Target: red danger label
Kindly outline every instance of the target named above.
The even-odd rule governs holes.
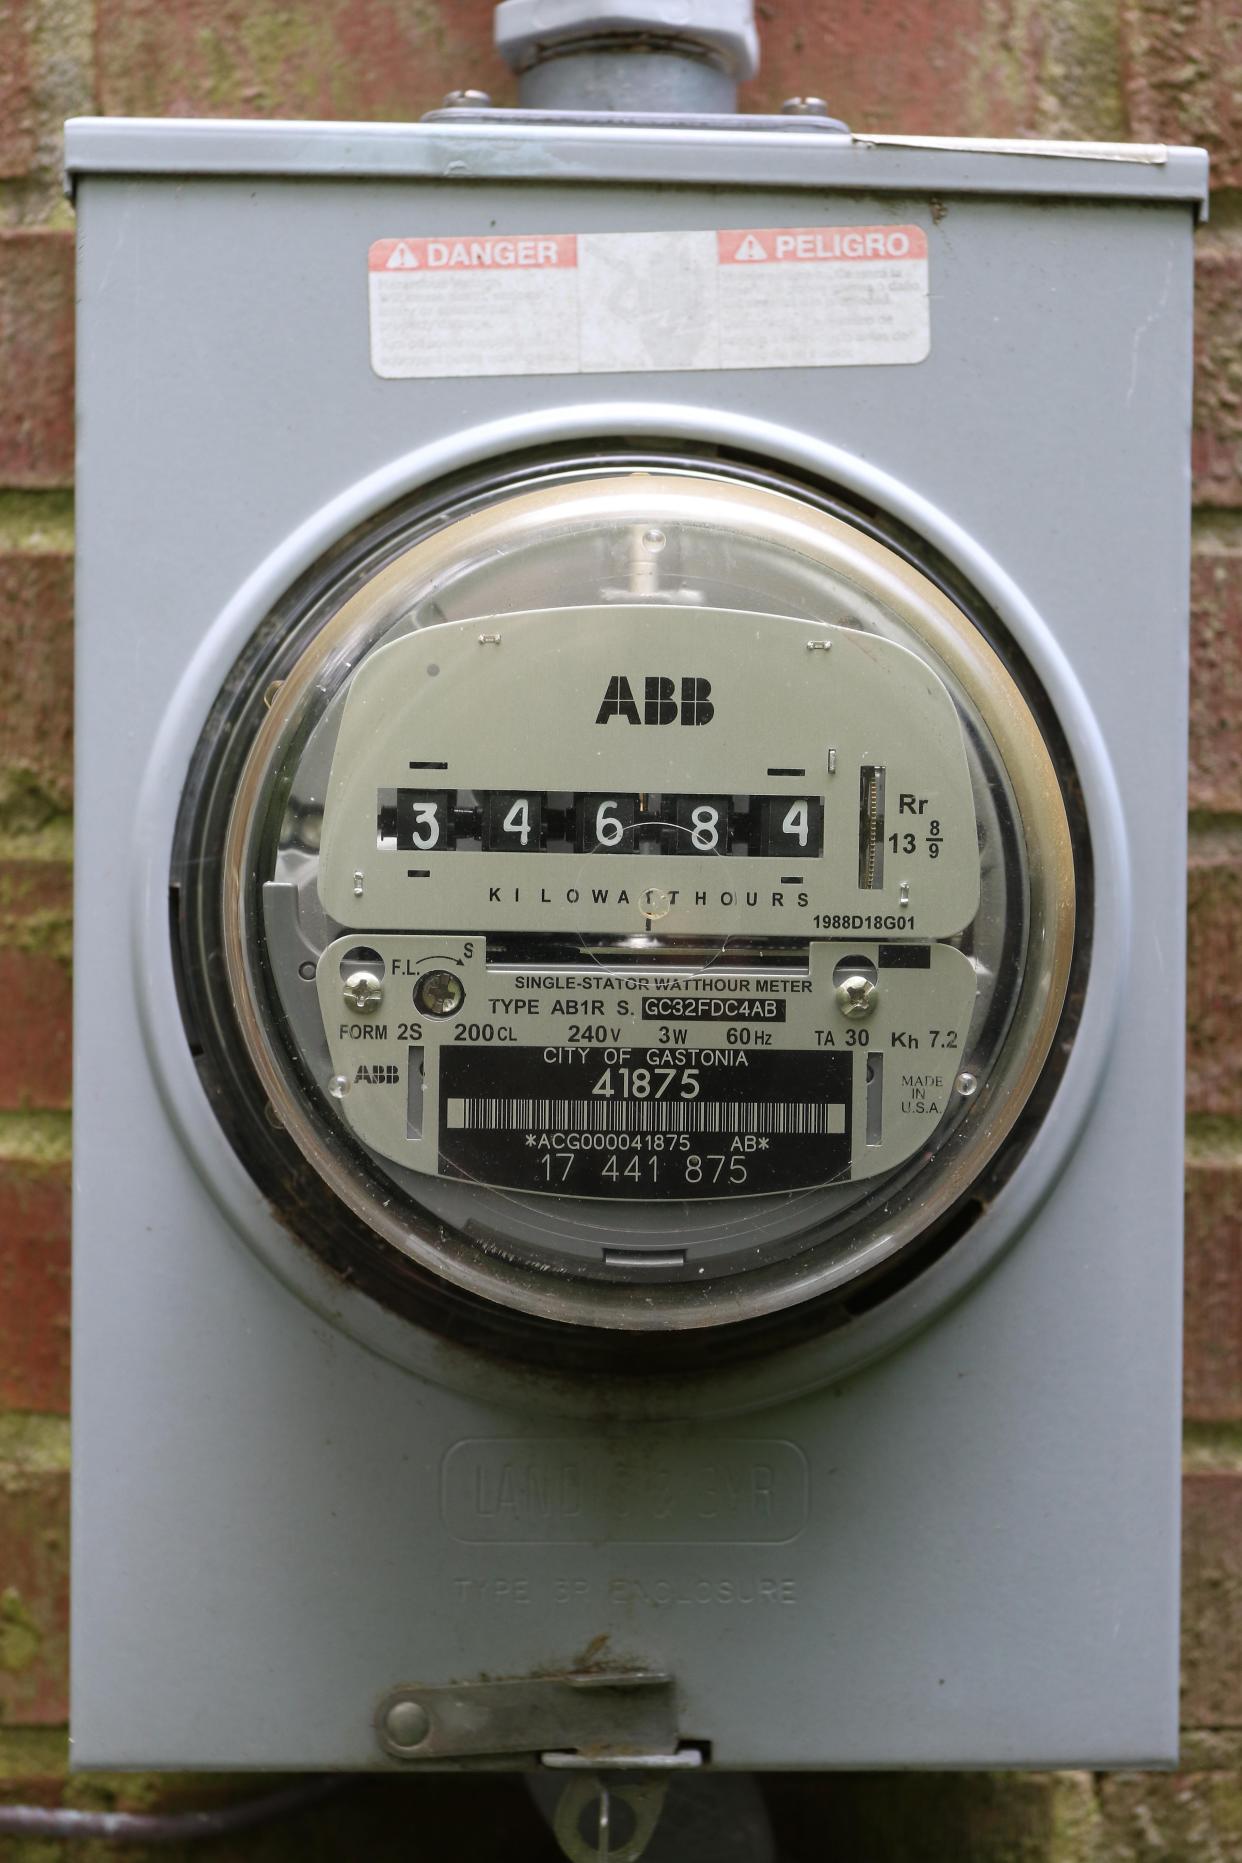
[[[499,235],[432,238],[382,239],[373,243],[369,250],[369,268],[372,273],[399,273],[545,269],[577,267],[577,235]]]
[[[916,225],[820,225],[807,227],[558,233],[493,232],[383,238],[370,245],[368,288],[373,368],[384,379],[587,374],[643,375],[673,371],[909,365],[923,361],[930,349],[929,233]]]
[[[789,263],[872,260],[922,260],[928,255],[925,233],[918,226],[846,227],[724,230],[717,234],[720,264]]]

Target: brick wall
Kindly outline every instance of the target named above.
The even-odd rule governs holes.
[[[766,64],[745,105],[769,109],[790,93],[819,91],[846,120],[875,130],[1147,139],[1205,143],[1214,156],[1214,220],[1201,236],[1200,359],[1195,428],[1187,1227],[1186,1516],[1183,1770],[1173,1777],[1064,1775],[798,1779],[777,1782],[776,1810],[791,1858],[838,1855],[866,1863],[1090,1863],[1242,1857],[1242,829],[1242,8],[1222,0],[760,0]],[[143,1806],[243,1788],[225,1781],[65,1778],[70,809],[71,805],[72,218],[60,194],[60,121],[72,113],[414,117],[453,85],[480,85],[507,101],[513,88],[490,51],[488,0],[11,0],[0,12],[0,1800]],[[413,1801],[397,1784],[364,1783],[316,1817],[209,1850],[215,1858],[404,1856]],[[426,1856],[534,1856],[531,1824],[509,1786],[416,1788]],[[0,1844],[6,1858],[51,1858],[57,1846]]]

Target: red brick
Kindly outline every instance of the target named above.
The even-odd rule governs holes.
[[[1186,1416],[1193,1421],[1214,1422],[1242,1419],[1242,1165],[1191,1160],[1186,1175],[1186,1300],[1184,1386]]]
[[[64,486],[72,481],[74,450],[73,391],[73,242],[70,233],[50,230],[0,230],[0,485],[37,488]]]
[[[1242,1856],[1242,1778],[1229,1771],[1179,1772],[1164,1775],[1142,1774],[1101,1775],[1096,1785],[1106,1844],[1097,1853],[1118,1863],[1219,1863]]]
[[[0,861],[0,1110],[65,1108],[69,1105],[71,1046],[71,978],[67,955],[71,889],[68,869],[58,863],[37,861]]]
[[[1242,1472],[1193,1472],[1184,1479],[1182,1692],[1182,1722],[1189,1727],[1242,1727]]]
[[[17,1805],[32,1805],[51,1808],[61,1804],[64,1796],[64,1771],[55,1769],[43,1754],[37,1754],[23,1764],[24,1754],[14,1761],[0,1743],[0,1761],[8,1761],[0,1774],[0,1806]],[[25,1742],[34,1739],[52,1740],[53,1736],[42,1731],[24,1730],[17,1737]],[[14,1736],[10,1733],[10,1743]],[[14,1855],[20,1857],[18,1850]]]
[[[20,1726],[55,1725],[65,1721],[67,1710],[68,1542],[68,1479],[63,1473],[0,1466],[0,1722]]]
[[[866,0],[812,0],[800,6],[760,5],[761,70],[757,79],[744,88],[743,107],[749,110],[777,110],[785,98],[805,94],[824,96],[833,112],[857,128],[900,133],[983,133],[994,124],[993,111],[1007,107],[1007,99],[984,94],[972,97],[977,59],[961,55],[963,46],[978,47],[984,32],[987,0],[947,0],[939,8],[925,0],[891,0],[880,19]]]
[[[1242,1112],[1242,860],[1236,854],[1192,851],[1189,875],[1187,1034],[1187,1109],[1193,1114],[1228,1116]]]
[[[31,790],[52,809],[68,808],[72,795],[73,661],[73,565],[68,555],[49,553],[0,555],[0,796]]]
[[[1196,497],[1199,503],[1229,506],[1242,505],[1242,325],[1238,316],[1242,299],[1242,239],[1205,240],[1200,249],[1196,275],[1196,373],[1192,453]]]
[[[70,1186],[68,1166],[0,1161],[0,1409],[66,1414],[69,1406],[69,1246]]]
[[[1232,0],[1124,0],[1121,11],[1124,91],[1132,136],[1141,140],[1206,146],[1212,156],[1214,186],[1233,187],[1242,184],[1242,12]]]
[[[1190,802],[1195,809],[1242,812],[1242,547],[1223,547],[1209,541],[1196,547],[1192,565],[1190,772]]]
[[[429,0],[415,8],[396,0],[257,0],[98,0],[97,79],[102,109],[108,113],[274,115],[408,119],[435,105],[449,88],[481,85],[499,102],[512,100],[514,83],[493,51],[490,0]],[[763,71],[742,97],[745,109],[774,109],[785,96],[813,91],[826,95],[836,112],[869,129],[957,133],[1113,135],[1119,133],[1117,51],[1113,15],[1096,0],[1058,0],[1038,8],[980,0],[891,0],[880,19],[873,0],[805,0],[799,6],[760,5]]]
[[[30,166],[36,151],[36,105],[31,73],[30,40],[33,10],[29,0],[10,0],[0,30],[0,177],[21,176]]]
[[[790,95],[818,94],[857,131],[928,134],[1111,136],[1120,133],[1115,24],[1101,19],[1095,0],[1047,0],[1040,6],[1022,6],[1011,0],[887,0],[805,0],[799,5],[781,5],[772,0],[758,7],[762,63],[758,78],[743,88],[743,108],[774,110]]]
[[[416,6],[405,0],[98,0],[96,33],[98,93],[105,114],[270,116],[410,120],[439,104],[447,90],[469,86],[488,90],[497,102],[513,99],[513,81],[493,50],[491,0],[427,0]]]

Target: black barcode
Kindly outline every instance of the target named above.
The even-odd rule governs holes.
[[[716,1102],[696,1100],[450,1097],[447,1102],[447,1127],[451,1130],[624,1132],[659,1132],[716,1134],[755,1133],[769,1135],[821,1135],[845,1132],[845,1103]]]

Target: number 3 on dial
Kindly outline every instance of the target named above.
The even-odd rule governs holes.
[[[449,792],[426,792],[398,789],[396,799],[397,810],[396,843],[399,849],[423,852],[453,846],[452,818]]]

